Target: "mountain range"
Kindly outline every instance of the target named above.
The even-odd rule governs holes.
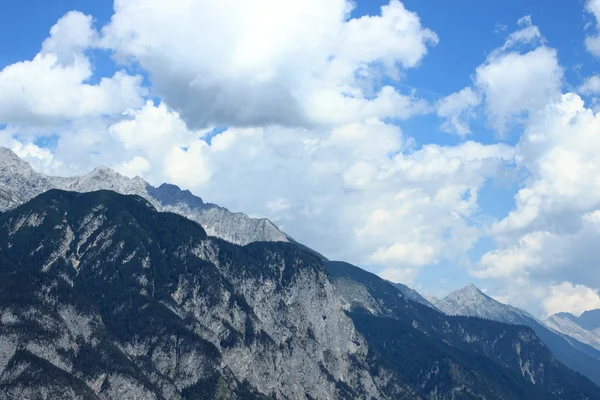
[[[242,213],[235,213],[214,204],[206,203],[199,197],[195,196],[189,191],[170,184],[163,184],[158,187],[154,187],[139,177],[131,179],[120,174],[107,167],[99,167],[84,176],[76,176],[67,178],[48,176],[38,172],[9,149],[0,147],[0,211],[5,211],[15,207],[50,189],[59,189],[80,192],[87,192],[99,190],[111,190],[121,194],[134,194],[144,198],[160,211],[169,211],[183,216],[199,223],[209,235],[222,238],[230,242],[242,245],[258,241],[274,241],[289,242],[293,240],[267,219],[253,219]]]
[[[127,179],[104,167],[82,177],[62,178],[42,176],[5,149],[0,154],[0,194],[4,205],[0,214],[0,399],[401,399],[600,399],[600,387],[571,369],[534,329],[519,321],[498,321],[454,314],[441,303],[433,304],[408,287],[393,284],[350,264],[328,260],[292,240],[268,221],[235,214],[167,184],[154,188],[139,178]],[[206,209],[217,209],[221,218],[209,218]],[[470,288],[470,297],[488,301]],[[257,228],[262,223],[270,233]]]
[[[569,313],[560,313],[554,314],[544,321],[546,325],[564,334],[574,338],[583,343],[585,343],[594,348],[600,350],[600,310],[588,310],[578,317]]]
[[[440,310],[449,315],[470,316],[509,324],[526,326],[532,329],[536,334],[561,362],[570,368],[585,375],[597,384],[600,384],[600,351],[586,343],[552,328],[523,310],[499,302],[486,295],[474,285],[470,285],[451,293],[443,299],[436,302],[435,306]]]

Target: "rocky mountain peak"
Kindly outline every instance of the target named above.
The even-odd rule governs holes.
[[[434,305],[447,314],[452,315],[461,315],[478,317],[508,323],[522,323],[522,321],[534,318],[524,311],[508,305],[499,302],[488,296],[472,283],[461,289],[451,293],[446,297]]]
[[[107,166],[99,166],[95,168],[92,171],[86,175],[89,176],[107,176],[112,177],[123,178],[128,179]]]
[[[32,170],[30,164],[23,160],[16,154],[10,149],[2,147],[0,147],[0,170],[7,168],[13,168],[17,170]]]
[[[488,301],[493,300],[488,296],[483,293],[478,287],[471,283],[460,289],[455,291],[449,294],[445,299],[451,300],[476,301]]]
[[[484,294],[479,288],[472,283],[470,283],[464,287],[460,290],[465,291],[466,291],[474,293]]]
[[[243,245],[255,242],[291,242],[290,238],[268,219],[251,218],[243,213],[233,212],[214,204],[204,203],[202,199],[188,191],[167,183],[155,188],[140,177],[131,179],[105,166],[98,167],[86,175],[66,178],[48,176],[37,172],[8,148],[0,148],[0,211],[9,210],[50,189],[59,189],[80,192],[88,192],[100,190],[111,190],[121,194],[137,195],[144,198],[160,211],[167,211],[179,214],[201,224],[209,234],[226,240],[233,243]]]
[[[194,195],[188,190],[182,190],[179,186],[172,184],[167,183],[163,183],[157,188],[152,188],[151,191],[156,198],[160,200],[164,204],[173,205],[184,202],[185,203],[192,204],[197,207],[200,207],[204,205],[203,200],[199,197]]]

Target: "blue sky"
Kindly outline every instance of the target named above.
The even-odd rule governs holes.
[[[0,144],[9,146],[43,172],[68,175],[84,173],[103,163],[129,176],[140,175],[155,184],[168,181],[190,189],[202,198],[251,215],[269,217],[298,240],[334,258],[351,261],[392,280],[402,281],[437,297],[473,281],[499,299],[520,305],[541,316],[556,311],[578,312],[600,305],[594,250],[580,246],[582,239],[593,241],[600,199],[593,176],[600,163],[593,151],[600,143],[595,133],[600,92],[598,31],[600,0],[552,1],[537,0],[493,2],[413,0],[356,1],[350,15],[345,0],[272,2],[228,0],[222,8],[207,0],[173,3],[170,8],[158,1],[123,0],[115,12],[112,1],[4,1],[0,22]]]

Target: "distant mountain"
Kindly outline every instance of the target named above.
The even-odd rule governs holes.
[[[554,314],[544,321],[547,326],[569,336],[570,336],[581,342],[600,350],[600,310],[585,311],[579,318],[569,313],[560,313]]]
[[[592,331],[600,329],[600,308],[595,310],[589,310],[582,313],[576,320],[577,323],[584,328]]]
[[[451,293],[443,299],[439,300],[436,304],[437,308],[449,315],[471,316],[506,323],[520,325],[526,325],[535,318],[525,311],[499,302],[486,295],[473,284],[470,284],[461,289]]]
[[[107,167],[98,167],[86,175],[67,178],[47,176],[36,171],[9,149],[0,147],[0,211],[5,211],[15,207],[50,189],[59,189],[80,192],[89,192],[99,190],[110,190],[123,194],[134,194],[143,197],[159,210],[175,212],[201,224],[209,235],[221,238],[233,243],[242,245],[260,241],[270,241],[291,242],[290,238],[268,219],[259,219],[251,218],[242,213],[235,213],[214,204],[207,203],[187,190],[182,190],[175,185],[165,184],[155,188],[139,177],[131,179],[121,175]]]
[[[422,389],[425,398],[459,398],[516,399],[553,398],[534,391],[519,380],[512,377],[513,372],[538,386],[544,387],[558,398],[564,399],[590,396],[597,388],[584,395],[575,391],[559,389],[557,380],[565,379],[573,383],[577,381],[589,388],[590,382],[569,370],[557,361],[547,347],[542,344],[530,328],[474,318],[449,316],[429,307],[405,298],[393,285],[375,275],[347,263],[339,262],[325,262],[326,266],[345,307],[359,330],[367,339],[376,363],[391,365],[394,370],[406,374],[411,384]],[[511,372],[501,372],[500,367],[508,368]],[[523,357],[534,356],[527,361]]]
[[[378,277],[344,263],[325,262],[317,255],[291,243],[261,242],[240,246],[209,236],[199,224],[174,213],[158,211],[146,198],[106,191],[84,193],[50,190],[0,215],[0,399],[300,399],[404,399],[408,400],[527,399],[579,399],[600,400],[600,388],[560,363],[529,328],[470,318],[449,316],[406,298],[397,288]]]
[[[455,315],[475,317],[516,325],[523,325],[531,328],[548,347],[560,361],[570,368],[588,377],[597,384],[600,384],[600,351],[585,342],[579,341],[574,337],[568,336],[557,330],[551,329],[531,315],[525,311],[499,302],[486,295],[473,285],[469,285],[464,288],[450,294],[435,304],[438,309],[449,315]]]

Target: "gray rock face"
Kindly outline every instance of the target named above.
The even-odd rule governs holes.
[[[139,177],[132,179],[125,177],[106,167],[99,167],[86,175],[67,178],[47,176],[36,171],[9,149],[0,147],[0,211],[5,211],[15,207],[50,189],[59,189],[80,192],[89,192],[99,190],[110,190],[123,194],[139,195],[147,200],[160,211],[169,211],[186,217],[201,224],[208,234],[241,245],[259,241],[280,242],[289,242],[290,238],[268,219],[251,218],[242,213],[235,213],[214,204],[204,203],[200,197],[195,196],[187,190],[182,190],[175,185],[165,184],[155,188]]]

